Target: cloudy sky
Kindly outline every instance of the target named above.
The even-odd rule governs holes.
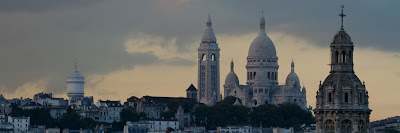
[[[365,83],[370,96],[371,121],[397,115],[400,109],[399,85],[400,77],[400,47],[398,39],[400,35],[400,17],[399,0],[378,1],[374,0],[334,1],[326,1],[304,0],[300,1],[284,0],[257,0],[253,1],[229,0],[212,1],[208,0],[197,1],[181,0],[145,0],[139,1],[118,0],[108,1],[104,0],[62,1],[45,0],[33,1],[14,0],[0,2],[0,63],[0,91],[6,98],[23,97],[30,97],[39,92],[50,92],[59,97],[66,97],[66,77],[74,70],[74,58],[78,58],[78,69],[86,78],[85,95],[93,96],[97,99],[124,100],[133,95],[139,97],[144,95],[163,96],[185,96],[185,89],[192,83],[197,85],[197,50],[204,29],[208,14],[211,14],[214,29],[221,51],[221,87],[229,70],[229,63],[232,58],[235,62],[235,72],[239,75],[240,83],[245,84],[245,64],[249,45],[258,33],[261,10],[265,12],[267,33],[275,44],[279,61],[279,80],[282,84],[290,70],[290,64],[292,57],[296,65],[295,70],[300,78],[301,84],[307,88],[308,105],[315,106],[315,94],[320,80],[324,80],[329,73],[329,45],[335,33],[340,28],[340,5],[345,3],[345,29],[351,36],[355,46],[354,58],[356,75]]]

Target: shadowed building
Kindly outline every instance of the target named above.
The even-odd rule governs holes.
[[[369,108],[368,98],[368,91],[366,91],[365,84],[361,82],[354,72],[353,55],[354,46],[349,35],[344,31],[343,24],[343,5],[342,8],[342,12],[340,15],[342,18],[342,25],[340,29],[334,37],[330,46],[331,48],[331,69],[330,73],[323,83],[320,83],[316,98],[316,107],[314,110],[316,121],[317,133],[367,133],[369,128],[369,119],[371,111]]]

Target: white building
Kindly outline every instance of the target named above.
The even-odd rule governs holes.
[[[151,124],[150,123],[142,122],[135,122],[127,121],[125,126],[124,127],[123,133],[147,133]]]
[[[229,126],[225,127],[217,127],[217,132],[220,133],[251,133],[252,131],[252,127],[250,126]]]
[[[77,66],[76,61],[75,59],[75,68],[74,72],[70,74],[67,78],[67,94],[69,98],[69,104],[73,103],[77,100],[75,99],[79,99],[83,97],[84,97],[84,85],[85,81],[84,80],[84,76],[77,70]]]
[[[13,117],[9,116],[8,118],[8,122],[12,124],[14,129],[14,132],[23,132],[28,131],[30,124],[30,117]]]
[[[144,119],[139,121],[145,124],[139,126],[147,126],[148,129],[149,127],[149,132],[166,132],[168,128],[169,127],[175,130],[179,130],[179,121],[176,119],[158,119],[153,119],[149,118],[151,119]]]
[[[104,101],[100,100],[96,103],[97,108],[98,106],[99,112],[100,113],[99,120],[100,122],[104,122],[111,123],[115,121],[118,122],[120,121],[120,112],[122,111],[123,107],[120,102],[121,101],[112,101],[108,100]]]
[[[221,100],[222,97],[220,93],[220,78],[219,59],[220,57],[219,52],[220,50],[216,41],[215,35],[211,26],[211,20],[209,15],[207,23],[207,27],[205,30],[201,40],[200,46],[198,49],[198,87],[199,91],[197,96],[198,101],[207,105],[212,105]]]
[[[265,19],[263,15],[260,19],[260,30],[258,36],[254,39],[249,48],[247,59],[247,63],[246,67],[247,71],[247,78],[246,85],[240,85],[239,80],[237,76],[234,71],[234,65],[233,61],[231,62],[230,71],[225,80],[224,89],[224,97],[231,96],[236,97],[240,99],[242,105],[252,107],[261,105],[266,103],[270,104],[293,103],[299,105],[301,108],[306,109],[306,91],[305,87],[301,88],[300,81],[298,76],[294,70],[294,62],[292,61],[291,67],[291,71],[287,76],[285,84],[279,86],[278,77],[278,71],[279,67],[278,62],[278,58],[274,44],[271,39],[267,35],[265,29]]]

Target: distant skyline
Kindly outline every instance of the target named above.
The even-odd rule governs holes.
[[[319,82],[324,80],[329,73],[329,45],[340,26],[340,5],[345,5],[344,29],[351,36],[355,46],[354,55],[355,71],[360,80],[365,82],[370,97],[371,121],[399,115],[400,107],[400,89],[397,84],[400,79],[400,47],[398,40],[400,33],[400,17],[399,0],[376,1],[372,0],[340,1],[314,1],[310,0],[296,1],[285,0],[275,1],[258,0],[254,1],[225,0],[217,1],[206,0],[200,1],[181,0],[165,1],[161,0],[151,1],[142,0],[134,1],[114,1],[96,0],[55,2],[51,0],[31,1],[14,0],[2,2],[0,6],[0,46],[0,63],[0,92],[6,98],[32,97],[37,92],[53,93],[55,97],[66,97],[66,78],[74,69],[74,60],[78,57],[78,70],[86,77],[85,96],[94,96],[95,100],[100,99],[120,100],[124,101],[131,96],[141,97],[145,95],[162,96],[185,97],[185,91],[192,82],[197,88],[197,50],[209,13],[213,22],[213,28],[220,48],[221,90],[230,69],[229,63],[232,59],[235,63],[235,71],[242,85],[246,83],[246,59],[249,46],[258,33],[258,25],[262,9],[266,20],[266,32],[276,46],[279,66],[279,83],[283,84],[290,71],[290,62],[293,57],[295,64],[295,70],[299,77],[301,84],[306,86],[308,104],[315,108],[315,97]]]

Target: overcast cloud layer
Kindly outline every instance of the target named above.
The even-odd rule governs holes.
[[[83,75],[102,75],[121,70],[133,69],[137,66],[145,66],[159,64],[181,66],[191,66],[196,65],[196,58],[189,58],[183,55],[191,55],[196,54],[196,49],[205,26],[207,14],[211,13],[215,35],[244,35],[256,32],[258,28],[258,22],[262,9],[266,18],[268,33],[278,32],[301,38],[319,47],[327,47],[331,41],[325,38],[331,38],[339,28],[340,20],[338,16],[340,4],[345,3],[345,29],[351,36],[357,48],[370,48],[381,51],[390,52],[395,56],[400,57],[400,46],[397,39],[400,35],[400,16],[398,7],[400,1],[396,0],[378,1],[374,0],[346,1],[321,1],[309,0],[295,1],[291,0],[267,1],[209,1],[205,0],[197,1],[178,0],[172,1],[161,0],[157,1],[124,1],[102,1],[96,0],[55,2],[51,0],[34,1],[12,0],[0,4],[0,56],[1,67],[0,84],[1,90],[8,93],[12,93],[19,87],[29,82],[45,81],[44,90],[58,94],[66,91],[65,77],[73,71],[74,58],[77,57],[79,61],[78,69],[83,70]],[[135,50],[135,48],[146,49],[142,47],[134,47],[130,49],[129,43],[135,43],[144,38],[148,40],[140,41],[151,48],[168,49],[174,52],[170,57],[165,54],[157,54],[149,50]]]

